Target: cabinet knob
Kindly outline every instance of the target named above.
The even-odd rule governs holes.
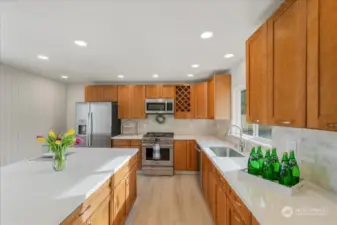
[[[235,220],[239,223],[241,222],[241,219],[239,217],[235,216],[234,215]]]
[[[327,126],[330,127],[337,127],[337,123],[327,123]]]
[[[261,121],[259,120],[254,120],[251,122],[255,123],[259,123]]]
[[[92,221],[90,219],[87,224],[90,225],[92,225]]]

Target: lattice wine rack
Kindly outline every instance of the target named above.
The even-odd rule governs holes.
[[[176,92],[175,107],[175,111],[178,113],[187,113],[191,112],[191,86],[187,85],[177,85],[176,88]]]

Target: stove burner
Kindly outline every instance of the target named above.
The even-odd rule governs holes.
[[[174,133],[158,132],[149,132],[143,136],[146,138],[148,137],[155,138],[172,138],[174,137]]]

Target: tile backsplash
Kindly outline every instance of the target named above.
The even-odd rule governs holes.
[[[156,115],[148,115],[148,119],[137,119],[133,121],[138,122],[138,133],[143,134],[147,132],[173,132],[176,134],[189,134],[194,135],[192,134],[205,135],[214,135],[216,127],[214,120],[202,119],[175,119],[173,115],[165,115],[166,120],[164,124],[158,124],[155,119]],[[122,120],[122,122],[124,121],[126,120]]]

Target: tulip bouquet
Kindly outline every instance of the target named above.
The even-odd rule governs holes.
[[[42,136],[37,136],[37,140],[40,142],[44,142],[48,144],[49,148],[49,149],[53,154],[53,166],[56,171],[59,171],[64,169],[66,165],[66,151],[69,147],[80,144],[82,140],[78,137],[75,137],[75,129],[71,129],[62,135],[60,134],[56,134],[51,130],[46,138]]]

